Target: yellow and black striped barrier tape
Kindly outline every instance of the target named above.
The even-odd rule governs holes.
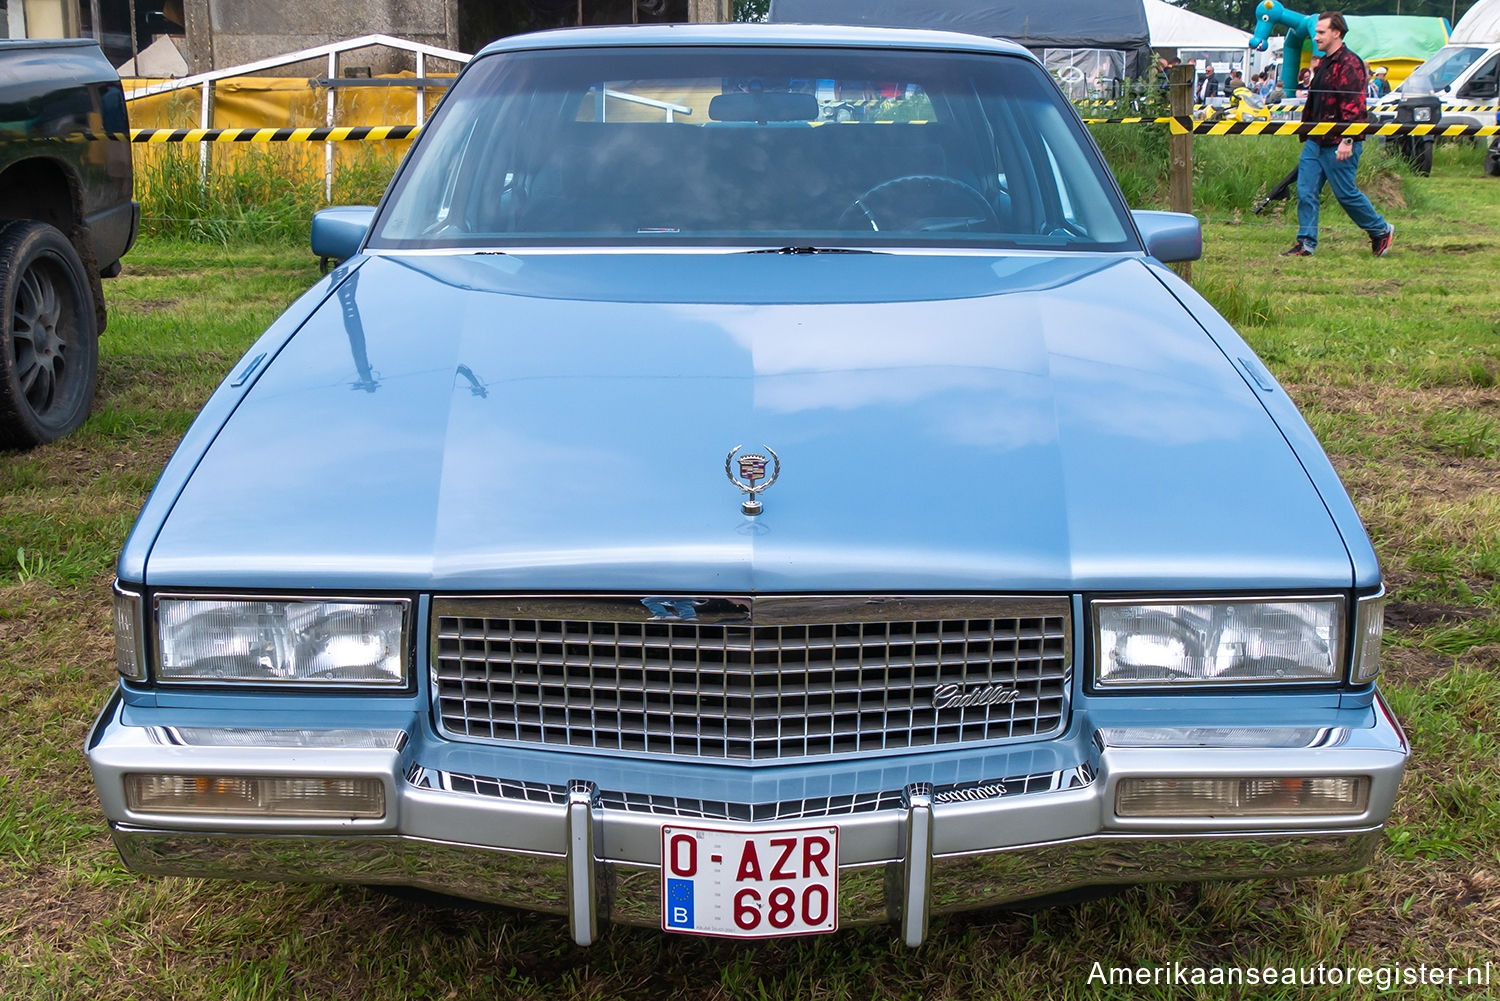
[[[170,129],[131,129],[129,138],[132,143],[186,143],[209,142],[220,143],[380,141],[410,139],[422,128],[415,125],[394,126],[355,126],[276,128]]]
[[[1457,112],[1475,112],[1500,111],[1500,104],[1490,103],[1486,104],[1456,105],[1446,104],[1440,109],[1442,113]],[[1305,105],[1298,103],[1281,103],[1265,105],[1257,110],[1275,113],[1300,112]],[[1071,102],[1075,108],[1085,108],[1118,106],[1122,103],[1118,101],[1093,100]],[[1196,104],[1194,108],[1195,113],[1213,109],[1212,105]],[[1386,111],[1394,111],[1394,106],[1381,106]]]
[[[1312,123],[1263,121],[1201,121],[1186,117],[1083,118],[1085,124],[1165,124],[1175,135],[1242,135],[1355,137],[1428,136],[1435,138],[1500,135],[1500,124],[1479,126],[1401,123]],[[411,139],[421,130],[419,125],[276,128],[172,129],[133,129],[128,133],[77,132],[65,137],[51,137],[50,141],[118,141],[136,144],[185,143],[249,143],[374,141]],[[926,125],[927,121],[864,123]]]
[[[1492,103],[1490,104],[1458,105],[1443,105],[1441,111],[1445,113],[1452,112],[1493,111],[1500,111],[1500,105]]]
[[[80,131],[64,135],[42,136],[11,136],[0,132],[0,142],[13,141],[78,142],[111,141],[140,144],[159,143],[205,143],[327,142],[401,140],[413,138],[422,127],[414,125],[366,126],[202,129],[131,129],[128,133]]]
[[[1500,125],[1472,126],[1428,124],[1316,123],[1256,121],[1248,122],[1227,121],[1205,122],[1183,117],[1129,117],[1110,119],[1083,119],[1088,124],[1167,124],[1174,135],[1247,135],[1352,137],[1357,138],[1400,136],[1430,136],[1436,138],[1448,138],[1468,136],[1491,136],[1500,134]]]

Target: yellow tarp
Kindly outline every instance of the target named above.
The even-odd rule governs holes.
[[[327,125],[327,89],[312,87],[307,77],[273,77],[253,76],[221,80],[213,83],[209,128],[258,127],[315,127]],[[400,86],[337,88],[333,125],[408,125],[416,123],[417,88]],[[191,87],[126,101],[131,128],[187,129],[201,127],[201,87]],[[336,165],[376,156],[390,157],[392,164],[409,149],[410,139],[369,142],[333,143]],[[323,142],[276,143],[278,157],[308,172],[308,176],[322,176],[325,166]],[[211,162],[216,165],[232,164],[233,158],[266,153],[266,144],[210,143]],[[141,169],[156,156],[184,155],[167,147],[137,145],[135,151],[138,178],[151,172]],[[124,92],[170,81],[145,78],[124,78]],[[426,113],[429,118],[446,89],[427,88]],[[404,72],[380,79],[415,79],[414,73]]]
[[[311,87],[307,78],[257,77],[230,78],[214,83],[211,128],[326,126],[328,89]],[[416,87],[381,86],[377,87],[340,87],[336,92],[334,125],[393,125],[416,123]],[[201,88],[194,87],[127,101],[131,126],[137,128],[200,128]],[[169,81],[128,77],[122,81],[127,95],[133,90]],[[446,90],[428,88],[426,105],[429,114]],[[379,79],[415,78],[413,73],[407,72]]]

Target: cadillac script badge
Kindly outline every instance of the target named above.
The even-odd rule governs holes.
[[[767,456],[753,453],[739,455],[737,461],[739,476],[735,475],[734,468],[737,454],[743,446],[737,445],[727,455],[725,465],[726,475],[739,490],[748,495],[742,506],[742,512],[750,517],[760,514],[764,506],[756,496],[774,483],[779,474],[779,458],[773,449],[767,448],[772,466],[770,475],[762,484],[756,482],[766,477]]]

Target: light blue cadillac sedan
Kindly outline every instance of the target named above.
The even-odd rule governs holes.
[[[933,915],[1142,881],[1322,874],[1364,866],[1380,842],[1409,749],[1376,689],[1384,594],[1376,558],[1344,488],[1286,393],[1225,320],[1162,263],[1197,257],[1202,235],[1193,217],[1129,210],[1079,119],[1033,56],[1006,42],[933,32],[738,25],[586,29],[503,39],[469,63],[376,208],[329,209],[314,224],[314,251],[343,261],[269,328],[213,395],[163,473],[120,557],[114,607],[119,679],[85,749],[105,815],[125,864],[144,873],[405,886],[562,915],[580,945],[617,922],[723,937],[797,936],[887,920],[918,946]]]

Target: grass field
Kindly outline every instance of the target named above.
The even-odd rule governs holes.
[[[885,927],[764,945],[729,945],[618,927],[589,951],[571,946],[561,920],[509,912],[431,908],[357,888],[223,883],[134,876],[121,868],[105,830],[79,748],[113,681],[108,592],[115,555],[155,477],[200,404],[261,329],[318,275],[314,260],[299,244],[245,245],[232,241],[146,236],[107,288],[111,312],[96,412],[77,436],[31,453],[0,453],[0,702],[9,730],[0,758],[0,999],[555,998],[1263,998],[1500,996],[1500,967],[1488,986],[1198,988],[1099,984],[1091,967],[1172,964],[1254,967],[1500,966],[1500,266],[1500,180],[1483,176],[1474,149],[1442,147],[1432,179],[1380,175],[1375,194],[1398,228],[1391,256],[1372,260],[1365,237],[1330,203],[1315,259],[1280,259],[1296,228],[1285,213],[1263,218],[1222,202],[1206,209],[1206,257],[1192,279],[1246,335],[1299,403],[1339,468],[1372,535],[1390,586],[1383,686],[1415,749],[1385,849],[1364,873],[1315,879],[1135,887],[1108,899],[1027,914],[990,913],[935,921],[928,945],[911,952]],[[1237,165],[1237,189],[1275,182],[1285,166],[1244,161],[1245,139],[1204,159]]]

